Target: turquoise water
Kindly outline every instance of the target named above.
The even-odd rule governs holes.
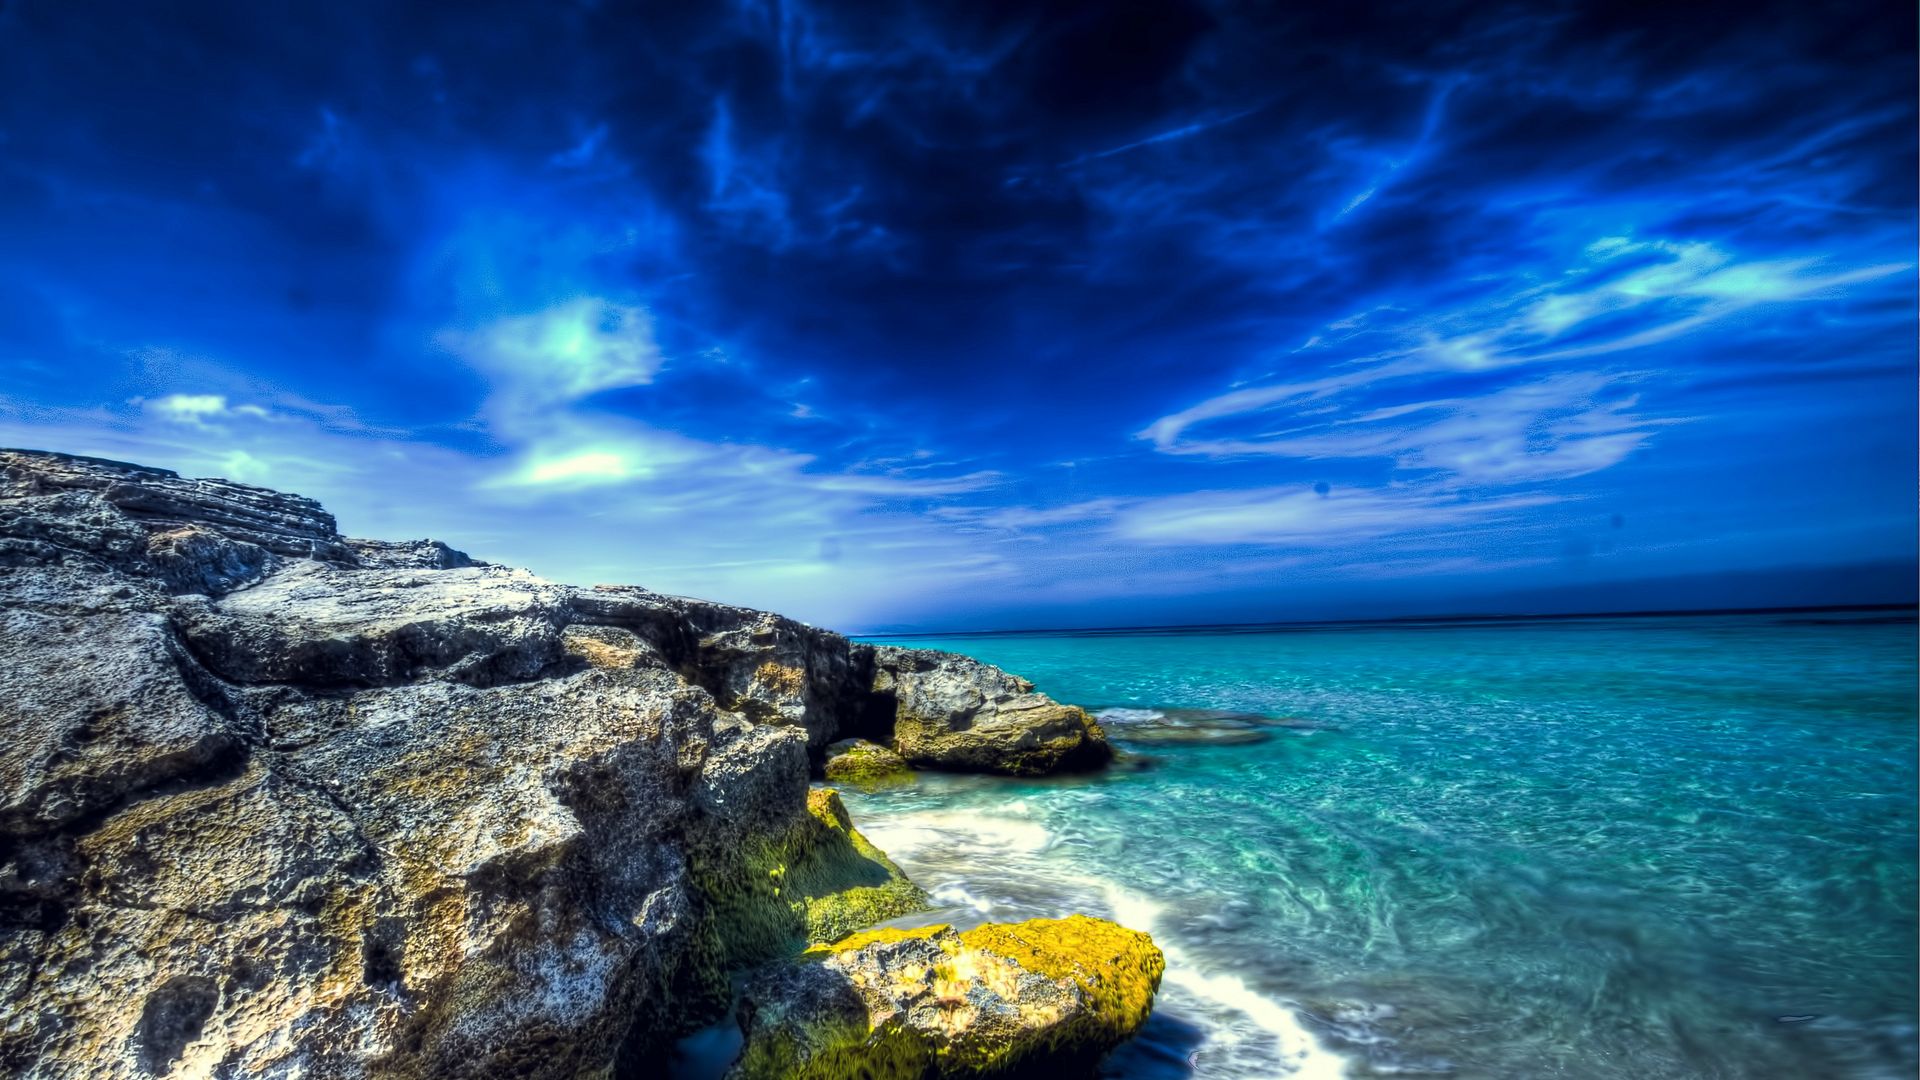
[[[926,775],[916,787],[846,798],[857,822],[942,903],[941,918],[1001,920],[1090,910],[1151,931],[1170,957],[1166,982],[1148,1030],[1107,1062],[1108,1075],[1154,1077],[1914,1077],[1916,1073],[1916,631],[1885,619],[1743,616],[1095,637],[974,637],[901,643],[966,652],[1028,676],[1053,696],[1103,711],[1117,744],[1140,756],[1101,776],[1040,782]]]

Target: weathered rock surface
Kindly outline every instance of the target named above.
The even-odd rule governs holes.
[[[949,728],[1018,711],[1020,681],[985,666],[948,665],[930,692],[919,666],[878,668],[874,649],[775,615],[626,588],[576,589],[474,561],[436,541],[395,544],[345,539],[317,503],[259,488],[56,454],[0,450],[0,1076],[31,1077],[551,1077],[649,1075],[663,1042],[725,1003],[729,972],[919,907],[925,898],[852,828],[836,798],[807,787],[829,744],[849,734],[886,738],[890,719],[932,725],[948,699],[971,710]],[[978,707],[953,683],[982,678]]]
[[[0,451],[0,498],[12,499],[67,494],[93,497],[156,536],[180,529],[211,531],[234,543],[250,545],[281,556],[353,563],[353,552],[337,531],[334,518],[312,499],[223,480],[184,479],[166,470],[100,459],[19,451]]]
[[[1165,965],[1149,936],[1098,919],[1075,915],[1066,919],[983,925],[960,933],[947,926],[866,932],[809,952],[800,962],[775,966],[747,983],[740,1010],[746,1044],[729,1080],[841,1080],[848,1077],[903,1078],[1022,1074],[1072,1075],[1074,1064],[1083,1068],[1145,1021]]]
[[[829,781],[870,789],[912,783],[915,778],[914,772],[904,758],[887,748],[864,739],[847,739],[829,745],[823,772]]]
[[[892,748],[912,765],[951,770],[1031,775],[1095,768],[1111,760],[1112,751],[1101,728],[1084,708],[1056,703],[1024,679],[968,657],[936,651],[884,646],[875,648],[875,695],[895,700]]]

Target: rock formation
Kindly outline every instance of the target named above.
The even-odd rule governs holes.
[[[1074,1063],[1084,1066],[1138,1027],[1147,1015],[1165,963],[1147,935],[1083,916],[1006,925],[986,924],[960,933],[947,926],[871,931],[810,952],[803,962],[773,968],[747,984],[741,1006],[746,1045],[728,1080],[840,1080],[847,1077],[901,1078],[1036,1075],[1043,1065],[1054,1075],[1071,1075]]]
[[[888,748],[864,739],[848,739],[829,745],[823,771],[828,781],[869,789],[912,783],[916,776],[904,758]]]
[[[872,648],[776,615],[627,588],[576,589],[473,560],[439,542],[387,543],[344,538],[318,503],[256,487],[65,455],[0,450],[0,1074],[25,1077],[553,1077],[647,1075],[666,1041],[724,1008],[730,973],[921,906],[925,898],[852,828],[834,796],[808,788],[830,742],[854,735],[894,744],[919,764],[1021,772],[1095,764],[1107,755],[1099,729],[997,669],[938,654]]]
[[[1112,759],[1112,751],[1102,730],[1086,709],[1054,702],[1026,680],[965,656],[929,650],[882,646],[875,649],[875,692],[894,698],[893,747],[909,764],[942,769],[1032,775],[1098,767]]]

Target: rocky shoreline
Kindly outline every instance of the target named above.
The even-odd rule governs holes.
[[[121,463],[31,451],[0,451],[0,691],[8,722],[0,756],[0,1073],[25,1077],[655,1077],[673,1039],[725,1013],[746,977],[740,1076],[982,1076],[1045,1063],[1072,1076],[1143,1021],[1160,974],[1159,953],[1144,936],[1095,920],[857,935],[857,930],[925,908],[925,895],[855,829],[835,795],[809,783],[827,773],[855,783],[916,768],[1034,775],[1103,766],[1113,754],[1095,720],[1003,671],[954,654],[870,646],[769,613],[621,587],[574,588],[474,560],[438,541],[395,543],[344,538],[318,503],[294,495]]]

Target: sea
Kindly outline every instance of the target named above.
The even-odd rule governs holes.
[[[1916,628],[1912,611],[1396,623],[895,639],[892,643],[964,652],[1028,677],[1052,697],[1094,709],[1123,756],[1114,769],[1045,781],[925,774],[912,787],[843,796],[858,826],[936,898],[926,919],[966,923],[1094,913],[1151,933],[1168,960],[1154,1014],[1137,1037],[1105,1059],[1102,1076],[1154,1078],[1899,1078],[1920,1074],[1916,1032]]]

